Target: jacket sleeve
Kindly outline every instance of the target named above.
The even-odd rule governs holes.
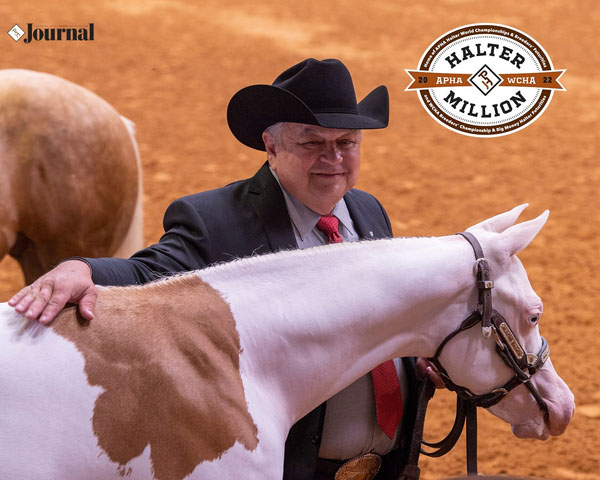
[[[209,264],[214,257],[210,234],[200,211],[187,196],[173,202],[168,208],[164,217],[163,224],[165,231],[159,242],[135,253],[129,259],[113,258],[88,258],[82,259],[91,266],[93,282],[99,285],[129,285],[146,283],[170,274],[204,268]]]

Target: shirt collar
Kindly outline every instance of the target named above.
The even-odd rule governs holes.
[[[305,205],[290,194],[286,190],[281,184],[275,172],[269,167],[271,172],[279,184],[283,193],[290,219],[296,231],[302,240],[315,228],[321,216]],[[331,212],[331,215],[335,215],[339,221],[339,229],[342,237],[346,237],[351,234],[352,221],[346,204],[343,198],[337,202]],[[345,231],[349,233],[344,236]]]

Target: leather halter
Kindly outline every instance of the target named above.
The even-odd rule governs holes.
[[[548,415],[547,405],[531,381],[531,376],[541,369],[549,356],[549,348],[546,340],[542,336],[542,345],[537,355],[526,353],[503,316],[492,307],[492,297],[491,293],[494,283],[490,279],[489,266],[478,240],[469,232],[460,233],[471,245],[475,253],[477,270],[477,286],[479,294],[478,308],[462,322],[460,326],[446,337],[441,343],[433,357],[429,359],[437,368],[448,389],[454,391],[461,397],[472,402],[476,406],[488,408],[499,402],[513,389],[523,383],[529,389],[544,414]],[[512,369],[515,375],[501,387],[495,389],[485,394],[476,395],[467,388],[455,384],[449,377],[445,368],[441,365],[439,358],[448,341],[460,333],[481,322],[482,326],[482,334],[488,338],[491,334],[496,342],[496,350],[508,367]]]
[[[477,475],[477,430],[476,407],[488,408],[497,404],[514,388],[523,384],[529,389],[546,418],[549,414],[547,404],[531,381],[531,377],[542,368],[549,356],[549,349],[546,339],[542,337],[542,345],[537,355],[527,353],[502,315],[492,307],[492,291],[494,284],[490,277],[489,265],[478,240],[469,232],[458,233],[471,244],[475,254],[477,271],[478,307],[452,332],[441,343],[433,356],[429,359],[436,367],[447,388],[457,393],[457,411],[454,424],[449,434],[441,442],[429,443],[422,440],[427,403],[435,391],[433,383],[427,378],[424,382],[420,392],[417,416],[407,464],[399,479],[417,480],[420,475],[418,460],[419,453],[438,458],[452,449],[460,437],[466,420],[467,428],[467,470],[469,475]],[[446,344],[458,334],[471,328],[481,322],[484,337],[493,337],[496,343],[496,350],[506,364],[516,374],[503,385],[484,394],[475,394],[468,388],[454,383],[441,363],[439,358]],[[421,449],[422,444],[439,450],[428,452]]]

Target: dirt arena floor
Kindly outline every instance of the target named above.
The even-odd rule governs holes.
[[[600,88],[594,78],[600,71],[600,8],[595,0],[501,1],[450,0],[411,2],[403,0],[261,1],[227,0],[115,0],[51,2],[37,0],[25,2],[1,2],[0,11],[4,33],[14,25],[96,25],[94,42],[17,42],[0,31],[0,67],[20,67],[57,74],[91,89],[136,123],[144,171],[145,193],[145,242],[155,242],[162,233],[162,214],[170,202],[179,196],[224,185],[236,179],[251,176],[264,160],[264,156],[239,144],[229,132],[225,117],[227,101],[239,88],[254,83],[270,83],[285,68],[307,57],[339,57],[350,67],[360,99],[378,84],[387,83],[391,97],[391,119],[389,129],[364,134],[362,174],[358,186],[375,194],[388,209],[397,236],[450,234],[523,202],[531,204],[524,216],[528,219],[550,208],[550,219],[542,233],[521,256],[534,286],[546,304],[542,330],[551,345],[553,364],[575,393],[578,411],[565,435],[544,442],[515,439],[506,424],[484,412],[480,414],[479,471],[489,474],[508,474],[560,480],[594,480],[600,478],[600,325],[597,320],[600,216],[599,205]],[[492,139],[470,138],[445,129],[428,116],[414,93],[403,91],[410,81],[403,69],[415,69],[426,47],[440,35],[461,25],[484,22],[505,24],[526,32],[544,46],[555,67],[568,69],[561,81],[568,91],[556,93],[542,117],[519,133]],[[447,392],[438,392],[432,403],[425,436],[435,440],[445,434],[453,421],[454,398]],[[423,480],[431,480],[465,473],[464,444],[443,459],[422,459]],[[24,284],[16,263],[5,257],[0,264],[0,301],[5,301]]]

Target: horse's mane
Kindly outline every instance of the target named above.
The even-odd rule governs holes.
[[[222,262],[212,265],[206,269],[202,270],[203,275],[208,274],[226,274],[233,270],[238,273],[259,268],[264,265],[268,265],[275,260],[283,267],[290,266],[299,262],[308,262],[316,257],[335,252],[348,252],[352,253],[353,250],[360,250],[370,246],[377,246],[377,248],[384,248],[403,241],[404,248],[408,249],[419,245],[423,245],[423,240],[430,240],[437,237],[394,237],[396,238],[367,239],[356,242],[348,242],[331,245],[324,245],[303,249],[295,249],[283,250],[273,253],[253,255],[248,257],[240,258],[230,262]]]
[[[199,277],[211,277],[215,275],[245,275],[269,265],[276,259],[282,269],[299,263],[306,264],[316,257],[333,252],[350,252],[363,249],[367,246],[376,246],[381,247],[390,246],[394,243],[402,242],[404,247],[408,249],[423,245],[423,241],[435,239],[440,237],[396,237],[371,240],[363,240],[356,242],[348,242],[332,245],[325,245],[304,249],[294,249],[282,250],[274,253],[258,254],[247,257],[239,258],[226,262],[219,262],[202,269],[159,276],[154,280],[142,285],[132,285],[123,287],[111,286],[101,287],[107,289],[117,288],[144,291],[150,289],[160,289],[177,287],[182,288],[194,285]]]

